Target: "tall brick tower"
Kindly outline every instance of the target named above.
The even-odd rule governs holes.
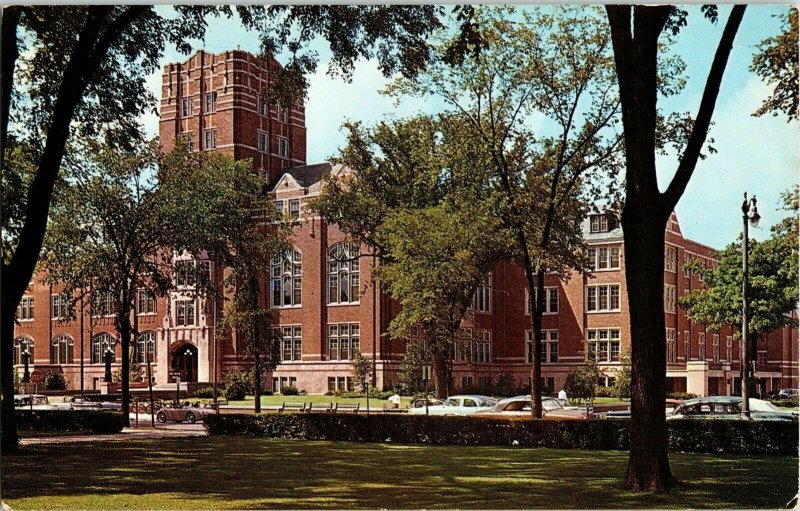
[[[306,161],[306,128],[303,102],[298,102],[290,108],[281,108],[274,104],[269,104],[263,99],[279,63],[271,58],[260,58],[248,52],[235,50],[214,54],[200,50],[183,63],[172,63],[164,66],[162,76],[160,132],[161,143],[166,150],[173,148],[178,137],[184,137],[194,150],[216,150],[232,156],[237,160],[252,158],[253,168],[270,182],[279,177],[283,169],[304,165]]]

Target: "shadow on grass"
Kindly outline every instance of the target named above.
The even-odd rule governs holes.
[[[628,457],[626,452],[441,446],[295,441],[238,437],[210,437],[114,442],[28,446],[19,454],[3,458],[2,478],[3,499],[14,508],[239,508],[588,508],[668,507],[673,508],[758,508],[783,506],[797,492],[798,458],[672,454],[672,469],[682,483],[667,495],[653,495],[624,491],[621,484]]]

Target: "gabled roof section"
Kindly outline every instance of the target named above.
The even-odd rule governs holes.
[[[324,175],[331,172],[332,166],[329,162],[323,163],[296,167],[285,169],[283,173],[273,182],[269,186],[270,191],[274,191],[280,184],[286,182],[288,186],[295,186],[305,188],[310,188],[321,180]]]
[[[682,234],[679,223],[678,218],[675,212],[673,211],[670,216],[667,223],[666,230],[667,232],[671,232],[682,237]]]

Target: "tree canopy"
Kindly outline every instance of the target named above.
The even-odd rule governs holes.
[[[800,71],[798,66],[798,13],[796,6],[787,6],[788,12],[781,16],[782,24],[781,34],[763,40],[757,47],[750,70],[754,72],[765,82],[773,87],[771,95],[767,98],[753,115],[760,116],[770,113],[774,116],[784,114],[787,118],[787,122],[798,119],[798,102]]]

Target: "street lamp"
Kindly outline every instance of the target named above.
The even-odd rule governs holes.
[[[749,382],[752,375],[748,335],[749,279],[748,273],[749,269],[749,240],[748,225],[752,224],[756,228],[761,218],[757,209],[757,200],[754,195],[749,201],[745,191],[742,205],[743,233],[743,260],[742,305],[742,343],[740,352],[742,405],[741,416],[750,419],[749,394]]]
[[[31,355],[27,347],[22,353],[22,358],[24,365],[24,371],[22,381],[24,384],[30,383],[30,375],[29,366]]]
[[[107,345],[104,354],[105,370],[105,374],[104,381],[108,383],[112,381],[111,367],[112,355],[113,351]]]

